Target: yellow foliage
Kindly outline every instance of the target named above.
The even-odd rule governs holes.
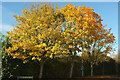
[[[14,15],[15,19],[16,17],[17,24],[18,24],[14,30],[10,32],[5,32],[9,35],[5,37],[9,37],[11,39],[10,44],[11,42],[12,47],[7,48],[6,50],[9,54],[10,52],[14,58],[19,58],[26,59],[32,56],[32,60],[34,60],[36,59],[40,61],[43,59],[38,57],[44,57],[42,58],[48,57],[52,58],[53,54],[57,55],[61,53],[68,54],[69,52],[68,48],[72,48],[71,50],[72,52],[79,51],[77,47],[77,45],[80,49],[80,47],[88,49],[88,45],[91,45],[95,43],[95,41],[99,41],[106,40],[105,42],[99,44],[100,48],[102,46],[106,43],[113,43],[115,38],[112,33],[111,35],[110,32],[110,31],[104,29],[104,26],[102,26],[102,20],[98,14],[94,12],[92,8],[83,6],[81,7],[75,8],[77,7],[70,4],[66,5],[64,8],[58,9],[55,10],[50,4],[44,4],[41,6],[37,6],[37,5],[31,8],[29,9],[31,10],[26,9],[22,11],[22,16],[18,15],[20,16]],[[21,55],[12,53],[12,52],[16,51],[20,52]],[[112,50],[110,49],[112,48],[107,48],[108,51]],[[26,56],[24,55],[30,55],[28,56],[24,57]],[[44,56],[41,54],[45,54]],[[89,47],[92,48],[92,46]],[[63,29],[64,27],[64,31]],[[22,58],[21,56],[22,54]]]
[[[37,58],[33,57],[32,60],[35,60]]]
[[[69,45],[69,48],[73,48],[73,45]]]

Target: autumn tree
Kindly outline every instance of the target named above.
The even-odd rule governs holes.
[[[93,14],[89,17],[92,17],[93,20],[92,21],[91,19],[89,24],[87,23],[88,28],[85,30],[88,31],[89,34],[88,35],[84,35],[86,36],[85,41],[85,43],[88,45],[84,48],[86,49],[84,55],[86,52],[89,56],[88,60],[89,59],[90,59],[91,65],[91,76],[93,76],[93,64],[100,63],[98,62],[108,61],[109,59],[110,58],[106,55],[111,54],[112,51],[113,53],[113,49],[114,50],[112,46],[115,40],[115,38],[112,32],[111,34],[110,31],[112,29],[107,30],[106,28],[105,30],[105,26],[103,26],[101,21],[103,20],[99,17],[101,16],[94,12],[93,13]]]
[[[70,76],[69,76],[71,79],[73,70],[74,64],[74,60],[77,54],[76,50],[77,51],[80,52],[81,51],[78,46],[81,46],[81,39],[80,41],[82,31],[80,31],[80,27],[78,27],[78,20],[79,22],[78,18],[82,15],[80,15],[80,11],[74,6],[73,7],[70,3],[69,5],[66,5],[65,8],[61,8],[60,11],[65,17],[64,28],[64,32],[62,33],[65,38],[66,42],[65,40],[66,44],[65,42],[65,49],[66,47],[69,51],[69,55],[72,59],[71,63]]]
[[[11,38],[10,42],[12,46],[8,48],[5,48],[9,55],[13,56],[14,58],[18,58],[23,60],[24,64],[25,63],[31,59],[33,60],[37,60],[39,61],[41,65],[40,70],[40,76],[38,77],[42,78],[42,74],[44,62],[49,58],[52,58],[56,56],[54,55],[62,55],[60,54],[67,56],[67,55],[72,57],[71,69],[70,73],[70,77],[72,77],[72,73],[74,64],[74,59],[77,54],[77,53],[82,51],[82,55],[83,57],[87,57],[87,59],[91,61],[91,69],[93,69],[93,54],[94,55],[96,59],[95,58],[96,62],[103,61],[104,61],[107,56],[106,56],[112,49],[113,48],[109,45],[114,42],[114,36],[108,30],[104,29],[105,26],[102,25],[102,20],[98,14],[94,12],[93,8],[83,6],[81,7],[76,8],[76,7],[70,4],[67,5],[59,10],[57,6],[56,6],[55,10],[50,4],[42,4],[42,6],[37,5],[33,5],[29,10],[26,9],[22,11],[22,16],[18,16],[14,15],[15,19],[16,17],[17,24],[13,30],[14,31],[8,32],[6,33],[9,35],[5,36]],[[103,59],[99,57],[106,55]]]
[[[66,46],[68,46],[67,49],[68,47],[71,51],[71,54],[73,58],[77,53],[76,51],[80,52],[81,51],[80,48],[82,49],[82,55],[84,59],[90,60],[91,64],[91,76],[93,76],[93,64],[101,62],[110,59],[107,56],[107,54],[110,54],[113,49],[112,48],[112,43],[114,43],[115,37],[114,38],[113,33],[110,33],[111,28],[110,30],[105,29],[105,26],[103,26],[102,21],[103,21],[100,16],[96,13],[95,13],[93,9],[89,7],[85,7],[84,4],[81,8],[80,6],[77,8],[74,6],[70,4],[69,4],[64,7],[66,8],[61,8],[60,10],[63,15],[64,13],[65,19],[65,23],[64,32],[66,40]],[[71,63],[71,71],[70,76],[71,78],[73,67],[73,63]],[[83,63],[83,60],[82,61]]]
[[[9,32],[7,32],[8,35],[4,37],[8,37],[12,40],[8,41],[12,44],[11,47],[7,48],[6,49],[9,55],[13,56],[13,58],[17,58],[22,59],[24,63],[25,63],[31,59],[33,60],[37,60],[39,61],[41,66],[40,69],[40,73],[39,78],[42,78],[43,66],[45,61],[49,58],[54,58],[52,57],[56,54],[61,54],[61,51],[63,51],[63,53],[68,53],[68,50],[60,47],[61,42],[63,41],[60,32],[61,32],[62,24],[64,21],[64,17],[60,12],[57,7],[57,5],[55,9],[49,4],[44,4],[42,3],[41,7],[38,3],[38,5],[32,5],[32,9],[31,7],[28,11],[28,9],[22,10],[22,16],[19,15],[19,16],[14,15],[14,16],[16,20],[17,24],[13,29],[13,31]]]

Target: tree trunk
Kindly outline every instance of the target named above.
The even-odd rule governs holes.
[[[91,77],[93,77],[93,62],[91,60]]]
[[[83,46],[82,48],[82,67],[83,65]],[[82,78],[84,75],[84,70],[82,70]]]
[[[74,62],[72,62],[71,65],[70,76],[70,78],[72,78],[72,74],[74,65]]]
[[[84,70],[82,70],[82,78],[84,75]],[[82,67],[83,65],[83,56],[82,58]]]
[[[92,53],[91,51],[91,77],[93,77],[93,64],[94,58],[93,60],[94,52],[92,47],[92,51],[91,49]]]
[[[44,62],[41,62],[40,67],[39,79],[41,79],[43,74],[43,70]]]
[[[82,70],[82,77],[84,77],[84,70]]]

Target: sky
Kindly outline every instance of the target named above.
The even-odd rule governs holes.
[[[60,2],[118,2],[120,0],[0,0],[3,2],[57,2],[55,1]]]
[[[112,28],[111,32],[113,33],[116,38],[116,42],[118,42],[118,2],[52,2],[52,4],[56,4],[56,3],[61,7],[59,8],[64,7],[66,6],[64,5],[71,3],[71,4],[76,6],[76,7],[84,5],[87,7],[90,7],[94,9],[94,12],[99,13],[97,14],[101,15],[101,17],[103,20],[103,25],[107,24],[106,30],[107,29],[108,29]],[[2,2],[2,34],[6,35],[6,31],[11,31],[13,26],[13,24],[14,26],[16,22],[15,21],[15,17],[14,19],[13,15],[19,15],[23,14],[20,12],[24,9],[28,9],[29,7],[30,1],[29,3],[25,2]],[[119,53],[117,51],[117,49],[115,53]],[[115,45],[116,47],[118,46],[116,45]],[[1,3],[0,5],[1,7]],[[26,4],[28,5],[25,5]]]

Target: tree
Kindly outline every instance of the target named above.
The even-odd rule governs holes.
[[[71,62],[70,77],[71,79],[74,65],[74,60],[76,56],[77,52],[76,51],[80,52],[81,51],[78,46],[79,45],[80,47],[81,43],[80,37],[81,39],[80,35],[77,35],[82,33],[83,32],[78,30],[80,30],[80,27],[77,26],[79,25],[75,23],[78,23],[77,18],[81,16],[79,11],[76,7],[71,5],[72,4],[69,4],[64,7],[66,8],[61,8],[60,10],[63,15],[65,16],[64,29],[63,36],[64,36],[66,41],[64,42],[66,42],[64,46],[65,46],[65,49],[66,47],[69,51],[70,52],[69,55],[70,56],[72,61]]]
[[[2,64],[1,62],[2,66],[2,78],[9,78],[18,76],[20,73],[21,72],[17,73],[20,69],[21,66],[20,66],[22,62],[20,59],[15,59],[11,56],[8,56],[8,54],[5,50],[5,48],[7,48],[11,46],[11,44],[9,42],[10,39],[8,38],[4,39],[2,36],[2,48],[1,52],[2,56],[1,54],[2,59],[1,57],[2,61]]]
[[[70,56],[72,59],[70,75],[71,78],[74,65],[74,59],[79,51],[80,53],[82,47],[82,55],[83,57],[87,57],[91,62],[91,69],[93,70],[93,53],[94,55],[96,59],[94,59],[96,62],[103,61],[104,61],[107,56],[106,56],[112,49],[110,45],[110,44],[114,42],[114,38],[113,34],[110,34],[110,30],[108,31],[103,27],[106,27],[102,25],[102,20],[98,14],[94,12],[93,8],[83,6],[81,7],[76,8],[76,7],[69,4],[59,10],[57,6],[55,10],[50,4],[42,4],[42,6],[39,6],[39,3],[38,5],[34,5],[28,10],[26,9],[22,11],[22,16],[18,16],[14,15],[14,18],[15,16],[17,22],[17,26],[11,32],[7,32],[8,36],[11,40],[9,41],[12,45],[8,48],[5,48],[9,55],[13,56],[14,58],[18,58],[23,60],[24,64],[25,63],[31,59],[33,60],[37,60],[39,61],[41,65],[40,70],[40,74],[39,78],[42,78],[42,74],[44,62],[49,58],[53,58],[56,56],[54,55],[59,55]],[[98,58],[103,56],[103,53],[105,55],[104,59],[102,58]],[[91,75],[92,74],[92,70],[91,71]]]
[[[9,38],[6,38],[6,39],[2,41],[2,47],[1,51],[2,57],[2,77],[7,76],[5,75],[9,75],[6,77],[11,77],[11,75],[12,77],[11,72],[8,72],[9,68],[8,63],[8,56],[5,50],[5,48],[9,47],[10,45],[8,41],[9,41]],[[3,38],[2,36],[1,38]],[[3,63],[4,63],[4,64],[3,65]]]
[[[103,24],[98,21],[102,20],[100,18],[96,18],[96,19],[98,25],[93,24],[96,25],[91,28],[94,28],[89,30],[90,34],[88,35],[89,37],[88,41],[87,39],[86,42],[89,46],[90,44],[90,48],[88,49],[87,47],[87,50],[89,50],[88,53],[90,58],[91,64],[91,76],[93,76],[93,64],[109,60],[109,57],[108,59],[107,54],[111,54],[109,53],[113,52],[112,44],[114,43],[115,39],[115,38],[111,32],[110,34],[110,28],[109,31],[106,29],[103,28],[106,27],[101,25]],[[99,15],[95,14],[94,13],[95,17],[99,17],[97,16]]]
[[[14,15],[15,18],[17,23],[17,27],[16,25],[14,29],[13,27],[13,31],[9,32],[7,32],[8,36],[11,40],[9,42],[11,43],[11,47],[7,48],[6,49],[9,55],[13,56],[13,58],[17,58],[22,59],[24,63],[25,63],[31,59],[33,60],[37,60],[39,61],[41,66],[40,69],[40,73],[39,78],[42,78],[43,66],[45,61],[49,58],[53,58],[54,54],[61,54],[60,46],[62,39],[60,34],[62,26],[63,21],[64,23],[64,18],[62,14],[60,12],[56,6],[56,9],[52,8],[50,4],[42,4],[42,6],[39,6],[39,4],[37,5],[32,5],[32,9],[31,7],[30,10],[28,10],[26,9],[22,11],[22,16],[19,15],[19,16]],[[64,53],[67,53],[67,50],[64,50]],[[6,35],[5,37],[7,37]]]
[[[65,8],[61,8],[60,10],[63,15],[64,13],[65,19],[65,23],[66,23],[64,28],[65,30],[65,35],[67,43],[66,43],[67,45],[65,46],[69,46],[70,49],[71,47],[71,53],[73,57],[77,54],[76,51],[80,52],[81,51],[80,48],[82,48],[82,56],[87,57],[87,59],[89,59],[91,63],[91,76],[93,76],[93,64],[101,62],[106,60],[107,59],[107,54],[109,54],[112,50],[112,43],[114,43],[115,37],[114,38],[113,33],[110,33],[110,31],[111,29],[108,30],[104,28],[106,27],[102,25],[102,21],[103,21],[100,16],[96,13],[95,13],[93,9],[89,7],[85,7],[84,4],[81,8],[80,5],[77,9],[76,7],[69,4],[70,5],[66,5]],[[73,63],[71,67],[72,69],[73,67]],[[72,74],[72,70],[70,74],[71,76]],[[73,53],[75,54],[72,54]]]

